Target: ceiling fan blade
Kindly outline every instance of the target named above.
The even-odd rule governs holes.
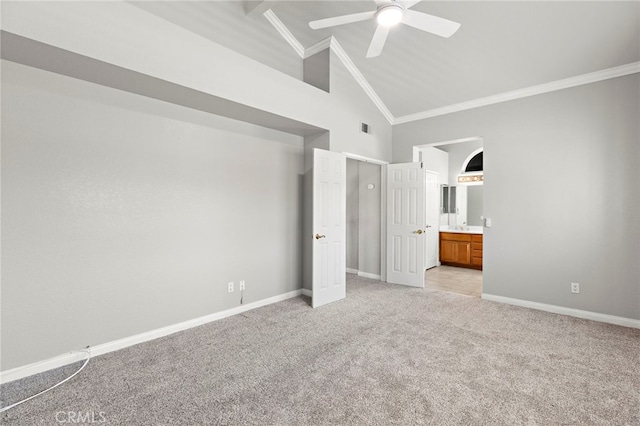
[[[412,27],[447,38],[454,34],[459,29],[460,24],[449,20],[424,13],[411,10],[405,10],[403,17],[401,22]]]
[[[371,11],[367,12],[364,12],[340,16],[322,19],[309,22],[309,26],[313,29],[319,29],[341,25],[356,22],[363,21],[374,17],[376,12],[377,11]]]
[[[380,55],[386,41],[390,28],[386,26],[378,25],[373,37],[366,55],[366,58],[370,58],[375,57]]]
[[[401,2],[405,10],[410,8],[412,7],[421,1],[423,0],[405,0]]]

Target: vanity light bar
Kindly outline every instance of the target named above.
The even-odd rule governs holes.
[[[458,184],[459,183],[468,183],[483,182],[483,175],[459,175],[457,179]]]

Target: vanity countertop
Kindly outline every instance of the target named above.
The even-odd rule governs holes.
[[[442,225],[439,229],[440,232],[458,233],[475,234],[483,234],[483,226],[466,226],[462,227],[457,225],[456,227],[447,225]]]

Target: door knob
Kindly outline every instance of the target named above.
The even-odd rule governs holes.
[[[315,237],[317,239],[325,238],[326,236],[324,235],[316,234]]]
[[[424,232],[422,231],[424,230],[420,229],[416,231],[414,231],[414,233],[421,234]]]

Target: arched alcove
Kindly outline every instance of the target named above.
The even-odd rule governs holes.
[[[474,172],[483,171],[483,151],[480,152],[472,156],[465,161],[465,166],[462,173],[470,173]]]

